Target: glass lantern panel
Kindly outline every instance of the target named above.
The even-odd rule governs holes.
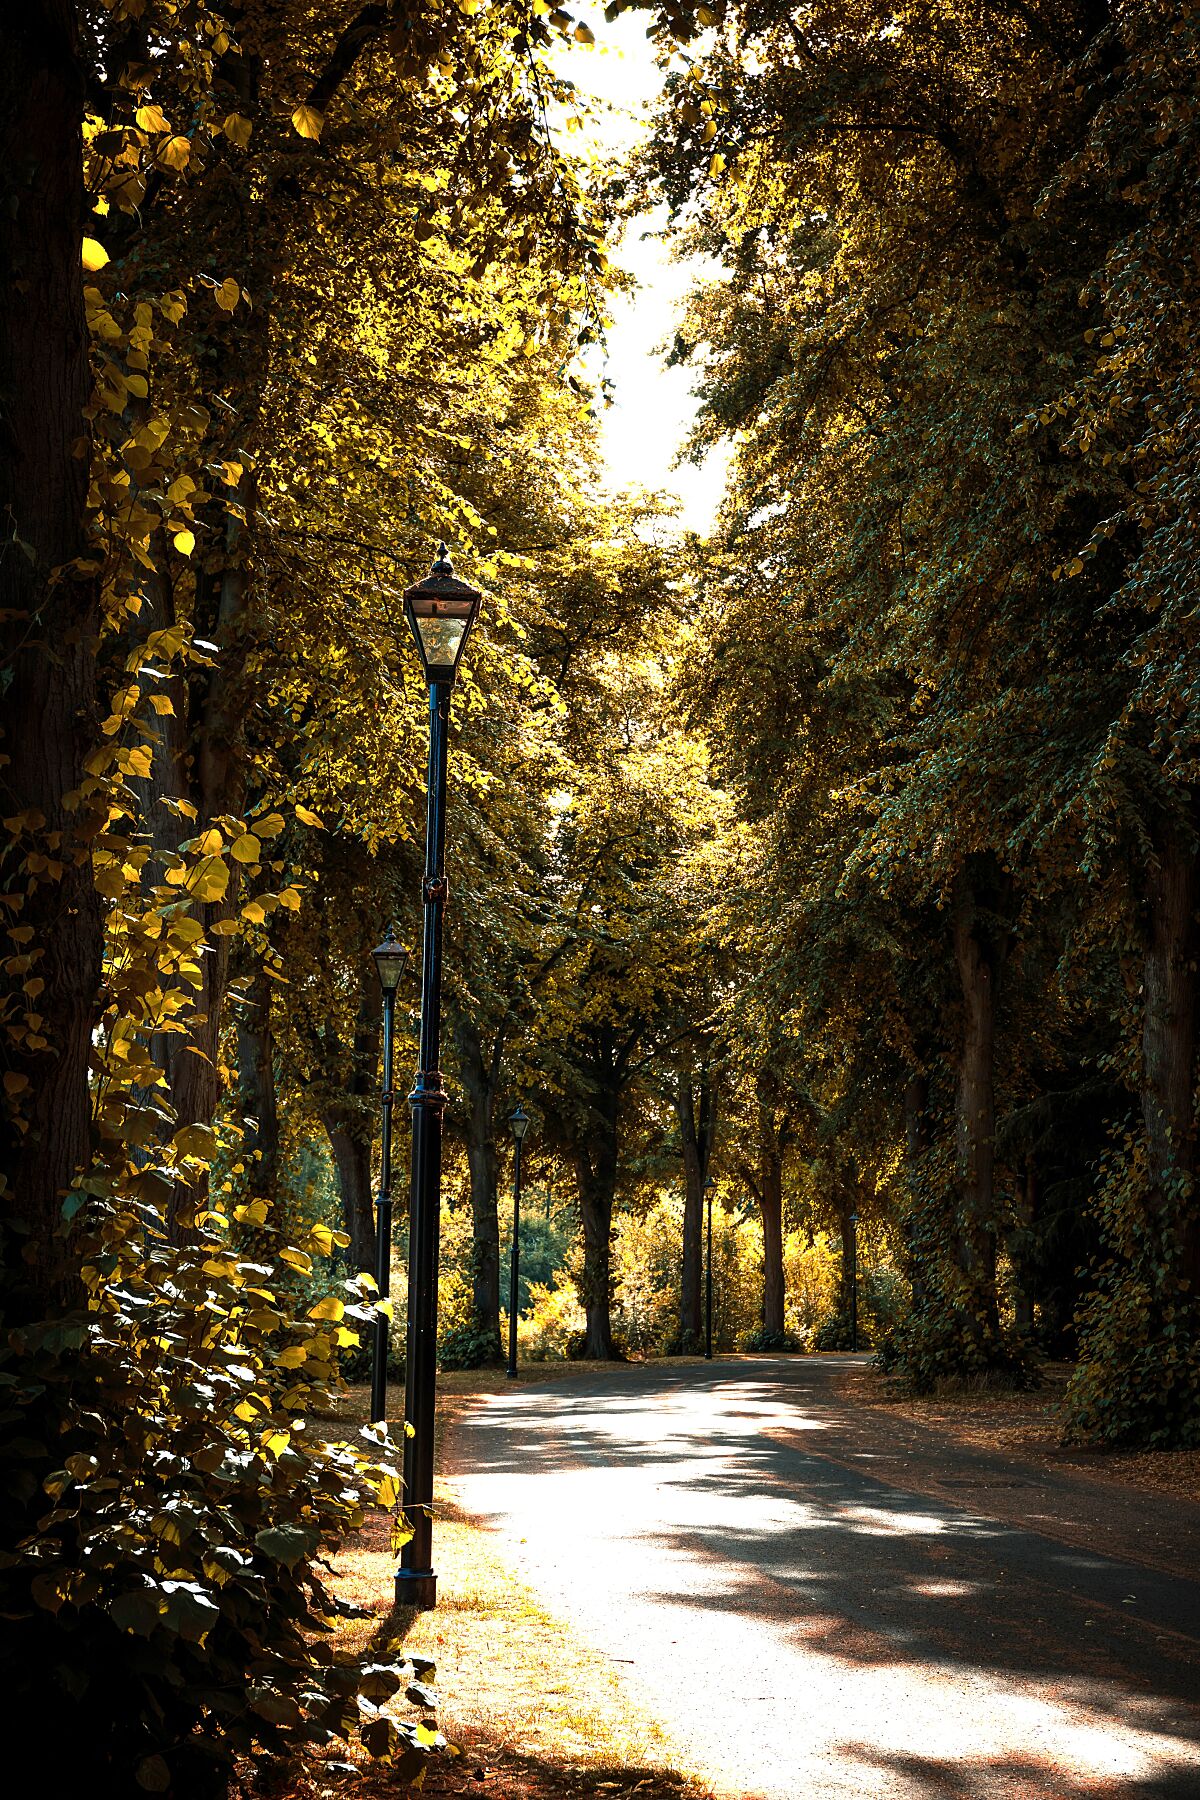
[[[431,666],[451,667],[455,664],[467,623],[465,618],[449,616],[434,617],[418,617],[415,622],[420,635],[427,663]]]

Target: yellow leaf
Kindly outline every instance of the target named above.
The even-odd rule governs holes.
[[[273,1457],[278,1458],[290,1443],[290,1432],[280,1430],[272,1432],[264,1438],[264,1447]]]
[[[295,805],[295,816],[304,824],[323,829],[323,822],[319,816],[304,806]]]
[[[284,1247],[279,1252],[280,1260],[301,1273],[308,1275],[312,1273],[312,1265],[310,1257],[303,1252],[292,1247]]]
[[[298,134],[304,138],[316,141],[320,138],[324,115],[306,104],[302,104],[296,108],[291,117],[291,123]]]
[[[585,45],[592,45],[595,41],[594,34],[586,24],[578,23],[574,35],[576,40]]]
[[[314,1319],[325,1320],[337,1323],[344,1317],[345,1309],[344,1303],[333,1296],[327,1296],[308,1309],[308,1316]]]
[[[708,28],[717,24],[717,14],[704,4],[697,7],[696,17],[701,26]]]
[[[232,313],[235,309],[241,296],[241,291],[237,283],[231,278],[226,278],[214,292],[214,297],[220,309]]]
[[[267,1202],[261,1198],[235,1208],[234,1217],[237,1222],[257,1227],[265,1224],[269,1214],[269,1207]]]
[[[708,171],[710,178],[717,179],[724,173],[726,166],[726,160],[723,154],[718,152],[711,158]]]
[[[224,134],[238,147],[244,149],[248,146],[252,130],[251,121],[235,113],[226,117],[223,126]]]
[[[257,821],[255,827],[258,836],[263,839],[270,839],[279,835],[285,827],[285,821],[282,815],[278,813],[271,813],[270,815]]]
[[[235,840],[231,847],[231,853],[236,861],[246,864],[257,862],[261,855],[262,846],[257,836],[252,833],[244,833]]]
[[[191,144],[189,139],[182,135],[174,135],[169,138],[158,148],[157,159],[162,165],[178,171],[186,169],[190,160],[191,152]]]
[[[195,536],[191,530],[186,528],[179,531],[174,535],[173,542],[175,547],[182,555],[190,556],[195,547]]]
[[[153,710],[158,716],[172,716],[174,712],[173,702],[169,696],[156,694],[150,696],[150,703]]]
[[[229,868],[221,857],[207,857],[198,865],[194,878],[187,884],[196,899],[205,902],[215,902],[223,898],[227,890],[229,881]]]
[[[203,832],[196,841],[196,847],[203,856],[211,857],[219,854],[224,849],[224,840],[220,831],[215,827],[210,827]]]
[[[278,895],[279,903],[284,909],[296,912],[300,911],[301,899],[300,894],[294,888],[284,888]]]
[[[84,269],[94,273],[107,265],[110,259],[106,250],[97,240],[91,237],[85,236],[82,241],[82,262]]]
[[[25,1074],[9,1071],[4,1074],[3,1082],[6,1093],[12,1097],[30,1087],[29,1079]]]
[[[137,109],[135,116],[138,127],[147,132],[161,132],[170,130],[169,123],[159,107],[153,104],[146,104]]]
[[[275,1360],[279,1367],[290,1369],[302,1366],[307,1356],[307,1348],[301,1344],[287,1348],[278,1354]]]
[[[215,1133],[210,1127],[196,1123],[181,1127],[175,1134],[173,1140],[176,1151],[187,1156],[191,1156],[207,1161],[215,1155],[218,1147]]]
[[[310,1228],[309,1241],[310,1246],[326,1256],[331,1255],[334,1248],[334,1235],[331,1229],[326,1225],[319,1223]]]
[[[260,924],[264,922],[267,915],[266,908],[257,900],[250,900],[242,909],[242,917],[252,924]]]

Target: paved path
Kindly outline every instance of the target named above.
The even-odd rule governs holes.
[[[835,1378],[851,1359],[730,1359],[707,1366],[633,1366],[482,1395],[455,1430],[455,1488],[464,1507],[495,1529],[530,1587],[624,1669],[687,1763],[724,1795],[765,1800],[1100,1800],[1200,1800],[1200,1579],[1200,1508],[1144,1496],[1126,1504],[1109,1486],[951,1447],[932,1433],[839,1403]]]

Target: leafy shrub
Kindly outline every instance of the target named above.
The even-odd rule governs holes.
[[[534,1285],[531,1290],[531,1304],[528,1314],[518,1320],[518,1348],[521,1358],[531,1362],[564,1361],[570,1358],[572,1341],[580,1337],[586,1325],[586,1319],[574,1281],[567,1275],[561,1274],[553,1286]]]
[[[495,1333],[471,1323],[453,1326],[441,1335],[439,1345],[439,1366],[445,1370],[462,1370],[480,1368],[497,1362],[500,1357],[500,1344]]]
[[[801,1351],[803,1347],[790,1332],[770,1332],[760,1326],[743,1338],[743,1346],[747,1351],[757,1353],[791,1353]]]
[[[394,1719],[384,1705],[411,1685],[415,1670],[401,1661],[370,1664],[330,1648],[326,1638],[343,1609],[325,1586],[321,1561],[375,1504],[394,1507],[401,1483],[386,1434],[365,1428],[351,1441],[329,1442],[313,1417],[328,1405],[338,1357],[375,1317],[365,1282],[348,1282],[297,1312],[285,1292],[289,1271],[308,1277],[315,1256],[334,1249],[334,1235],[320,1226],[304,1246],[280,1245],[277,1269],[243,1260],[225,1246],[231,1221],[216,1208],[184,1221],[185,1243],[170,1242],[159,1210],[167,1181],[148,1167],[137,1176],[137,1200],[74,1193],[66,1209],[78,1213],[71,1247],[81,1274],[80,1304],[58,1318],[41,1317],[20,1283],[20,1257],[8,1256],[0,1350],[0,1526],[8,1551],[0,1561],[0,1608],[16,1628],[4,1633],[0,1670],[10,1711],[37,1745],[42,1779],[51,1787],[77,1769],[80,1743],[88,1744],[89,1797],[124,1800],[141,1790],[185,1797],[215,1795],[227,1786],[235,1757],[261,1760],[354,1735],[413,1775],[437,1739],[433,1729]]]

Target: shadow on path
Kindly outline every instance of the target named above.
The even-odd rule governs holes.
[[[678,1734],[705,1773],[731,1792],[800,1800],[836,1795],[991,1796],[1127,1795],[1142,1800],[1200,1800],[1200,1582],[1094,1552],[1011,1522],[1011,1502],[1027,1475],[1003,1458],[946,1452],[946,1479],[963,1470],[965,1504],[918,1494],[856,1466],[867,1424],[847,1419],[834,1394],[835,1362],[738,1361],[700,1369],[641,1369],[487,1396],[459,1425],[456,1487],[468,1509],[510,1539],[523,1573],[609,1653],[632,1666],[667,1728]],[[1007,1519],[988,1516],[987,1482],[1005,1484]],[[1155,1497],[1142,1503],[1167,1523],[1176,1503]],[[1080,1505],[1102,1503],[1102,1490],[1084,1480]],[[1060,1515],[1072,1483],[1059,1475],[1054,1500]],[[1033,1514],[1045,1498],[1035,1479],[1028,1483]]]

